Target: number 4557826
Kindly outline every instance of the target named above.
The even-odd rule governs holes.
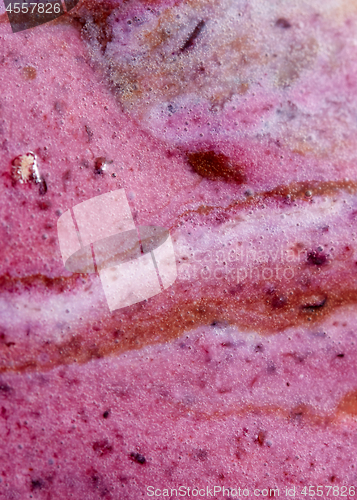
[[[11,3],[6,7],[6,11],[10,13],[34,13],[37,8],[37,12],[41,14],[44,13],[55,13],[57,14],[61,12],[61,8],[60,3],[29,3]]]
[[[313,497],[314,496],[323,496],[324,494],[327,496],[339,496],[344,497],[351,496],[355,496],[355,486],[346,487],[348,486],[328,486],[310,486],[309,487],[305,486],[301,492],[301,495]]]

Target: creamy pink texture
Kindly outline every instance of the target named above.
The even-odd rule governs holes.
[[[6,499],[41,498],[135,499],[148,497],[146,488],[213,487],[260,489],[295,487],[299,499],[304,485],[355,486],[357,400],[355,326],[356,318],[356,182],[355,151],[356,121],[355,6],[337,1],[292,4],[222,1],[150,5],[137,2],[84,4],[72,16],[13,36],[4,16],[1,26],[0,141],[1,176],[0,303],[0,497]],[[56,233],[57,218],[66,210],[91,197],[124,187],[136,224],[169,227],[173,239],[179,273],[178,281],[166,292],[143,303],[110,314],[97,275],[71,275],[63,266]],[[14,159],[31,151],[36,155],[41,182],[20,183],[13,173]],[[103,157],[108,164],[105,173],[96,168]]]

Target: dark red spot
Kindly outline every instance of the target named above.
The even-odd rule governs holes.
[[[278,309],[279,309],[285,306],[287,302],[286,298],[282,296],[274,296],[271,303],[273,308]]]
[[[113,450],[112,444],[111,446],[106,438],[105,440],[96,441],[93,445],[93,450],[101,457],[106,455],[112,452]]]
[[[105,170],[106,164],[106,158],[104,157],[99,157],[95,159],[95,172],[98,174],[103,174]]]
[[[257,439],[256,437],[255,442],[259,444],[260,446],[264,446],[263,445],[265,441],[265,432],[261,431],[258,434]]]
[[[192,152],[187,155],[188,162],[195,172],[201,176],[213,180],[223,180],[227,182],[234,182],[241,185],[246,179],[242,170],[242,166],[234,164],[227,156],[221,153],[216,153],[213,151],[203,151],[201,152]]]
[[[40,201],[42,202],[38,202],[38,207],[39,205],[40,210],[48,210],[51,206],[51,202],[49,201]]]
[[[118,329],[114,331],[113,336],[116,340],[117,339],[122,335],[123,335],[123,332],[120,330]]]

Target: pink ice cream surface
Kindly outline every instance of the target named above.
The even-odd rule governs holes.
[[[278,488],[280,497],[288,497],[286,487],[302,499],[305,486],[323,486],[323,496],[354,496],[356,477],[357,366],[356,361],[356,163],[356,9],[352,3],[334,0],[290,3],[222,0],[218,2],[121,2],[84,3],[60,20],[14,35],[3,13],[0,28],[1,93],[0,98],[1,217],[0,234],[0,498],[9,499],[129,499],[179,495],[180,487],[222,498]],[[124,188],[136,225],[159,225],[170,229],[179,277],[168,290],[143,302],[110,313],[97,274],[73,274],[64,268],[56,231],[58,217],[73,206],[97,195]],[[39,177],[32,170],[35,157]]]

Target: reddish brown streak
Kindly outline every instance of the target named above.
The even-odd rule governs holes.
[[[267,291],[265,282],[251,279],[238,290],[235,284],[228,285],[223,280],[215,286],[209,284],[197,286],[195,282],[176,282],[170,290],[150,299],[126,309],[104,314],[100,317],[100,325],[96,326],[89,322],[76,330],[76,335],[62,343],[48,342],[44,345],[26,339],[14,344],[10,337],[0,344],[2,355],[0,371],[16,370],[25,371],[37,368],[49,369],[57,365],[78,362],[83,363],[92,359],[143,347],[150,344],[166,342],[181,336],[184,332],[202,325],[208,325],[222,321],[246,330],[254,330],[263,335],[273,334],[289,327],[319,322],[338,308],[357,302],[357,288],[354,277],[347,272],[342,276],[343,270],[332,274],[328,265],[318,268],[306,262],[297,267],[296,275],[289,285],[276,280],[273,291]],[[58,293],[75,290],[91,281],[90,275],[75,274],[70,277],[49,278],[40,275],[18,278],[12,278],[7,275],[0,277],[0,289],[5,293],[18,293],[29,288]],[[319,194],[330,195],[339,190],[352,191],[356,189],[355,183],[343,182],[317,184],[307,183],[278,188],[268,193],[258,194],[238,204],[244,208],[264,197],[283,197],[290,194],[296,198],[305,196],[306,189]],[[40,354],[48,354],[48,362],[39,362]],[[225,211],[229,213],[238,206],[234,202]],[[170,293],[175,290],[175,299]],[[305,277],[309,277],[307,286]]]
[[[272,190],[254,194],[254,196],[250,196],[246,199],[233,201],[226,209],[220,209],[220,212],[224,212],[227,214],[237,211],[239,209],[244,209],[250,207],[257,207],[266,200],[273,199],[291,203],[295,200],[304,200],[308,203],[313,196],[331,196],[336,193],[342,191],[352,194],[357,192],[357,182],[353,181],[329,181],[323,182],[309,181],[278,186]],[[177,221],[193,213],[201,215],[206,215],[218,209],[212,206],[201,206],[194,210],[187,210],[177,218],[176,222],[169,229],[177,228]],[[306,193],[311,191],[311,196],[307,197]]]

